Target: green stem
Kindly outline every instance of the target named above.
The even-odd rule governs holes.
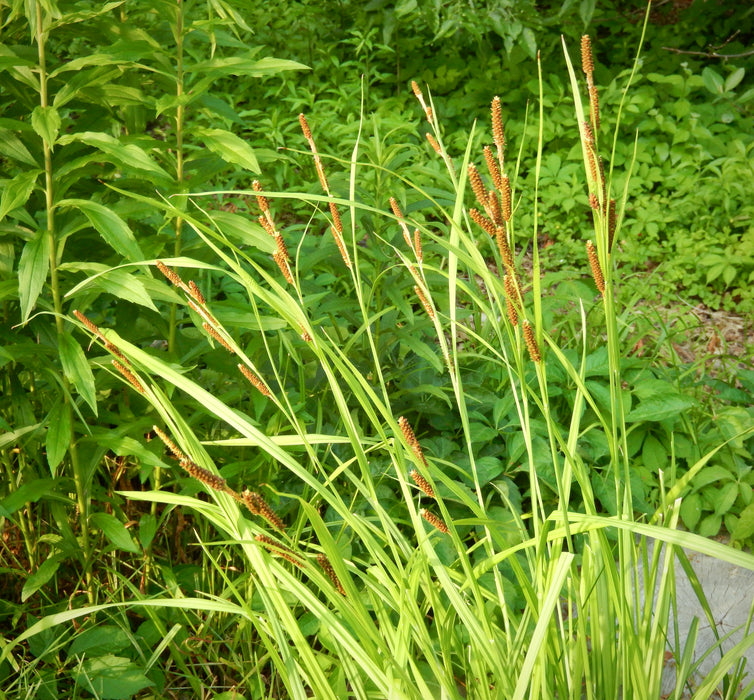
[[[54,180],[51,145],[42,138],[45,173],[45,200],[46,228],[49,241],[49,256],[50,282],[57,336],[61,338],[65,332],[62,299],[57,266],[58,252],[55,225]],[[74,415],[70,400],[70,386],[65,376],[63,376],[64,401],[71,430],[69,441],[69,452],[74,478],[81,529],[82,550],[84,557],[84,573],[87,583],[87,590],[90,603],[94,602],[89,556],[88,502],[85,479],[81,469],[75,436]],[[36,3],[36,38],[39,65],[40,105],[43,109],[48,107],[48,97],[46,63],[46,32],[44,28],[41,3]]]

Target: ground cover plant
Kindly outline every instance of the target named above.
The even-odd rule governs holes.
[[[243,697],[544,697],[658,697],[667,641],[679,663],[674,696],[707,697],[720,682],[728,698],[749,692],[735,662],[751,641],[750,633],[701,684],[692,684],[694,635],[679,640],[668,621],[674,602],[674,564],[680,544],[751,568],[751,557],[677,529],[678,524],[712,535],[725,525],[740,546],[752,538],[749,374],[740,373],[741,389],[715,374],[714,399],[694,386],[697,370],[664,353],[671,337],[649,342],[625,289],[622,241],[634,198],[627,171],[642,164],[642,148],[626,149],[612,127],[634,98],[615,83],[595,97],[594,71],[585,45],[582,71],[562,70],[565,93],[551,76],[536,82],[537,99],[524,120],[503,120],[501,100],[492,101],[492,120],[461,137],[442,128],[443,110],[418,83],[412,97],[428,138],[403,146],[416,120],[403,114],[354,118],[338,132],[323,119],[289,116],[283,130],[300,134],[279,169],[262,149],[242,150],[215,126],[220,115],[238,127],[230,103],[170,101],[170,118],[136,139],[86,135],[87,152],[71,166],[117,160],[93,201],[62,197],[58,188],[34,186],[68,159],[14,177],[4,206],[27,240],[35,215],[52,241],[49,213],[72,207],[79,215],[60,229],[68,256],[93,245],[84,225],[111,240],[115,255],[98,268],[61,254],[39,257],[43,234],[25,244],[18,263],[65,326],[55,342],[45,316],[31,316],[30,289],[8,278],[6,314],[29,315],[24,346],[6,345],[10,404],[2,457],[10,485],[2,513],[20,538],[5,547],[9,572],[33,571],[4,602],[3,693],[44,697],[218,696]],[[240,63],[251,74],[301,65],[237,55],[204,60],[208,37],[229,51],[241,48],[223,29],[243,30],[229,4],[215,4],[218,14],[208,25],[178,11],[151,29],[191,51],[185,76]],[[546,269],[545,211],[561,202],[573,213],[575,273]],[[582,194],[546,199],[560,179],[545,146],[554,139],[548,114],[576,146]],[[248,169],[230,182],[247,188],[202,194],[226,159]],[[77,111],[61,137],[45,130],[55,112],[42,110],[35,125],[58,151],[75,142]],[[171,177],[144,186],[135,162],[148,172],[159,164]],[[55,298],[52,270],[71,275]],[[347,142],[333,153],[321,145],[326,134]],[[40,368],[35,332],[49,349]],[[168,79],[171,91],[184,92],[178,71]],[[34,203],[38,192],[58,203],[46,209]],[[107,104],[115,132],[123,115]],[[192,137],[219,157],[190,146]],[[647,537],[667,544],[647,551]],[[23,384],[36,381],[24,404]],[[22,119],[4,125],[17,135]],[[59,533],[45,533],[48,516]]]

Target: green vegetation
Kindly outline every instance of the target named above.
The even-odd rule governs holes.
[[[676,561],[689,570],[683,547],[754,569],[748,549],[754,541],[754,377],[749,340],[730,352],[684,308],[699,303],[745,318],[753,312],[752,61],[732,32],[752,22],[753,10],[716,10],[704,20],[735,58],[711,66],[692,54],[632,55],[644,37],[674,49],[703,11],[698,2],[671,16],[590,4],[483,3],[471,14],[466,3],[281,3],[274,16],[230,2],[37,2],[2,2],[0,197],[0,457],[5,478],[0,493],[0,697],[422,698],[658,697],[667,647],[677,662],[675,697],[745,697],[754,687],[737,662],[754,641],[751,633],[700,682],[691,684],[696,629],[682,639],[672,625]],[[603,35],[593,71],[587,53],[571,64],[585,28]],[[689,355],[681,347],[687,334],[704,337]],[[727,534],[732,547],[705,538]]]

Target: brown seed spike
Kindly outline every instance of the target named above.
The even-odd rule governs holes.
[[[224,491],[228,490],[225,480],[221,477],[199,466],[189,459],[184,459],[180,461],[180,465],[189,475],[205,484],[214,490],[219,491]]]
[[[331,564],[325,554],[321,553],[317,555],[317,561],[336,589],[342,596],[346,597],[346,593],[335,572]]]
[[[514,271],[514,258],[509,244],[507,238],[505,227],[501,226],[496,229],[496,240],[503,264],[506,270],[509,270],[513,275]]]
[[[507,175],[502,175],[501,204],[503,218],[506,222],[510,221],[512,214],[512,195],[510,181]]]
[[[268,398],[271,397],[271,392],[258,376],[247,367],[244,365],[239,363],[237,366],[239,370],[250,383],[261,393]]]
[[[523,329],[524,339],[531,358],[536,363],[541,361],[542,357],[538,346],[533,328],[528,320],[523,320]]]
[[[176,459],[180,461],[188,460],[187,456],[179,449],[168,435],[157,426],[153,425],[153,430]]]
[[[351,269],[351,264],[350,257],[346,248],[345,243],[341,234],[335,227],[336,226],[331,226],[331,231],[342,258],[347,268]]]
[[[431,133],[427,132],[425,135],[429,143],[433,149],[438,155],[442,155],[442,150],[437,140]]]
[[[589,88],[590,110],[590,114],[592,122],[594,125],[595,130],[599,130],[600,126],[600,121],[599,100],[597,87],[593,85]]]
[[[434,491],[429,483],[419,472],[414,469],[410,471],[410,476],[420,490],[426,495],[430,498],[435,498],[435,494]]]
[[[305,116],[302,112],[299,115],[299,120],[302,130],[304,137],[309,141],[313,141],[312,133]]]
[[[611,251],[614,239],[616,228],[616,199],[611,199],[609,204],[608,221],[608,251]]]
[[[260,210],[265,214],[268,218],[270,214],[269,206],[267,198],[260,194],[257,194],[256,197]],[[252,186],[255,192],[260,192],[262,189],[260,182],[257,180],[253,180]]]
[[[414,290],[421,303],[430,319],[435,320],[435,313],[426,296],[420,286],[414,285]]]
[[[224,339],[216,329],[207,322],[204,322],[203,325],[204,330],[211,336],[227,350],[231,353],[235,354],[234,348]]]
[[[299,567],[302,567],[302,562],[294,554],[293,550],[277,542],[268,536],[263,534],[259,534],[255,536],[255,540],[259,542],[272,554],[280,557]]]
[[[594,193],[590,193],[589,196],[589,206],[594,210],[599,210],[599,202],[597,197]]]
[[[504,154],[505,140],[503,124],[501,104],[499,96],[494,96],[491,106],[491,116],[493,136],[493,140],[496,146],[497,150],[498,159],[502,165]]]
[[[81,312],[77,310],[74,310],[73,313],[76,318],[93,334],[104,341],[104,337],[99,327],[95,324]]]
[[[496,235],[496,227],[493,221],[483,215],[477,209],[473,208],[469,210],[469,214],[473,221],[479,225],[482,229],[492,237]]]
[[[517,310],[518,302],[518,295],[513,281],[510,275],[506,274],[503,280],[506,297],[506,311],[511,325],[515,327],[518,323],[518,314]]]
[[[427,462],[422,449],[410,425],[402,415],[398,420],[399,427],[400,427],[406,441],[411,448],[417,460],[425,466],[429,466]]]
[[[113,358],[112,364],[121,375],[140,393],[145,394],[145,389],[141,383],[131,371],[131,370]]]
[[[489,146],[485,146],[483,151],[488,170],[492,179],[494,188],[501,192],[503,187],[501,173],[499,167]]]
[[[414,94],[420,101],[423,100],[423,95],[420,88],[415,80],[411,80],[411,87]]]
[[[403,214],[399,206],[395,197],[390,197],[389,201],[391,209],[394,215],[399,219],[403,219]]]
[[[493,189],[488,192],[488,205],[491,217],[496,226],[504,226],[500,206],[497,195],[496,190]]]
[[[594,65],[590,35],[583,35],[581,38],[581,47],[582,69],[585,74],[591,82],[591,77],[594,71]]]
[[[443,520],[433,513],[423,508],[418,511],[422,518],[423,518],[434,527],[441,532],[445,534],[449,532],[447,527]]]
[[[478,202],[486,211],[488,210],[487,191],[476,167],[473,163],[470,163],[468,167],[468,176],[471,187]]]
[[[259,515],[269,522],[272,526],[282,531],[285,531],[285,525],[282,520],[258,493],[245,490],[242,495],[242,500],[249,510],[254,514]]]
[[[203,306],[206,305],[206,301],[197,285],[193,280],[190,280],[188,285],[189,287],[189,293],[197,303]]]
[[[423,253],[421,240],[420,233],[420,229],[416,228],[414,231],[414,248],[418,263],[421,263],[423,259]]]
[[[605,289],[605,283],[597,253],[593,245],[591,240],[587,240],[586,246],[588,258],[595,283],[599,292],[604,295]]]
[[[158,259],[155,264],[160,271],[171,283],[185,291],[188,291],[188,287],[174,270],[168,267]]]
[[[343,229],[342,222],[339,212],[335,203],[330,201],[329,207],[333,220],[333,224],[338,233],[341,234],[343,233]]]

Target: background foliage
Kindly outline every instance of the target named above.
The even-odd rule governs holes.
[[[429,202],[450,207],[454,196],[450,177],[422,135],[426,129],[408,84],[414,78],[432,94],[448,152],[461,158],[475,120],[484,121],[492,95],[502,97],[511,153],[534,154],[538,127],[531,115],[539,95],[535,58],[539,51],[544,78],[545,146],[537,192],[548,333],[577,345],[579,301],[591,304],[595,291],[581,260],[590,220],[572,101],[562,66],[561,33],[574,45],[583,32],[593,35],[606,132],[612,131],[645,10],[641,3],[411,2],[279,2],[273,14],[263,3],[206,2],[0,2],[0,186],[0,382],[2,569],[0,631],[4,637],[50,612],[139,590],[213,590],[217,575],[203,566],[184,513],[169,506],[137,506],[115,494],[121,488],[167,488],[197,492],[196,483],[161,467],[162,444],[144,441],[155,420],[144,400],[123,384],[104,353],[89,347],[71,315],[74,309],[172,364],[196,369],[204,388],[250,414],[266,435],[279,432],[281,417],[264,399],[239,387],[233,362],[193,321],[197,319],[146,260],[190,257],[208,264],[195,278],[221,320],[252,358],[271,346],[294,413],[321,433],[338,433],[337,418],[321,407],[327,381],[315,365],[301,360],[303,341],[270,315],[251,319],[241,284],[211,270],[215,257],[182,215],[190,208],[186,194],[218,189],[224,193],[198,199],[200,222],[217,228],[267,270],[274,247],[257,221],[254,201],[232,193],[259,178],[267,191],[318,193],[317,177],[295,115],[304,111],[315,128],[335,196],[349,196],[348,158],[357,139],[370,168],[354,186],[364,235],[365,284],[382,314],[375,322],[375,340],[393,402],[407,413],[433,456],[466,470],[462,436],[441,387],[434,332],[393,258],[401,230],[385,216],[391,195],[419,225],[440,230]],[[636,350],[622,368],[633,402],[629,409],[636,511],[650,513],[660,504],[660,470],[679,476],[702,456],[751,424],[754,377],[749,344],[743,357],[703,351],[690,360],[676,349],[695,321],[670,319],[660,310],[700,304],[750,318],[754,310],[753,143],[754,10],[738,2],[659,2],[651,16],[637,78],[622,108],[623,137],[606,164],[623,190],[622,174],[636,160],[620,236],[622,341]],[[230,619],[193,616],[183,611],[153,610],[135,624],[123,613],[75,638],[76,652],[55,628],[31,639],[24,682],[40,697],[69,697],[72,691],[120,698],[108,684],[113,667],[125,698],[149,687],[232,686],[241,663],[222,666],[217,659],[251,657],[233,643]],[[274,199],[275,215],[297,247],[303,301],[369,371],[358,308],[345,295],[329,236],[309,235],[315,200]],[[680,513],[685,526],[706,536],[726,531],[740,547],[754,538],[752,440],[731,441],[693,481]],[[499,394],[497,380],[470,362],[464,386],[475,402],[473,433],[486,482],[503,485],[513,505],[530,495],[513,405]],[[242,449],[208,448],[226,479],[275,484],[279,492],[300,494],[298,480],[282,481],[276,461]],[[521,228],[530,227],[535,178],[530,158],[522,157],[516,174]],[[586,441],[585,455],[595,466],[592,485],[606,513],[618,508],[603,480],[605,445]],[[186,421],[207,440],[228,436],[212,414],[186,400]],[[569,421],[568,376],[551,375],[551,414],[560,424]],[[597,342],[588,352],[588,384],[597,396],[609,383],[606,360]],[[480,125],[470,146],[478,153],[491,136]],[[204,542],[214,537],[206,523],[189,521]],[[194,645],[210,629],[218,648]],[[93,649],[83,667],[74,661],[81,649]],[[400,509],[394,488],[379,494]],[[283,497],[274,504],[284,516],[291,504]],[[599,321],[600,309],[590,305],[590,320]],[[396,177],[414,186],[396,190]],[[543,496],[555,503],[555,486]],[[646,300],[647,279],[655,296]]]

